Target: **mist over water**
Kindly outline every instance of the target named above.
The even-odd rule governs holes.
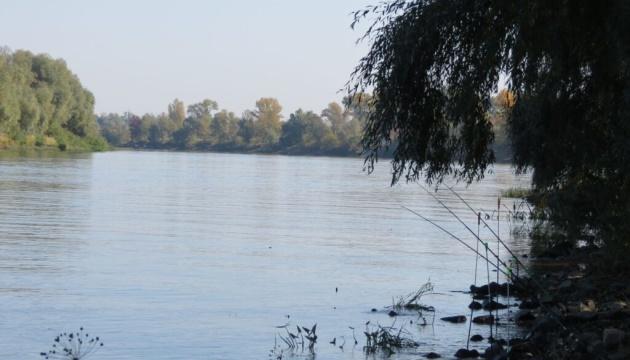
[[[385,312],[371,313],[369,309],[390,305],[393,297],[411,293],[430,279],[437,292],[421,301],[437,309],[434,326],[418,327],[414,317],[398,317],[397,325],[414,320],[407,328],[421,345],[416,352],[437,351],[447,357],[466,344],[468,324],[454,325],[437,320],[443,316],[466,314],[470,296],[450,291],[467,290],[474,277],[475,255],[437,229],[400,207],[406,206],[440,223],[474,245],[473,239],[457,221],[417,184],[401,184],[391,187],[388,163],[380,164],[371,176],[363,172],[361,159],[194,153],[120,151],[103,153],[56,156],[0,156],[0,318],[0,359],[38,359],[40,351],[47,351],[56,333],[84,328],[103,339],[106,344],[92,359],[266,359],[279,326],[289,322],[309,327],[318,323],[317,357],[321,359],[363,359],[364,322],[392,325],[393,320]],[[494,210],[501,189],[528,185],[529,177],[515,177],[508,166],[496,165],[481,183],[455,186],[475,209]],[[442,191],[439,196],[476,229],[476,218],[462,203]],[[519,254],[528,251],[527,239],[511,238],[508,223],[502,223],[501,233]],[[334,337],[347,340],[343,351],[327,343]],[[353,350],[351,326],[356,328],[359,344]],[[417,354],[397,354],[392,358],[417,359]],[[473,333],[488,334],[486,327],[473,326]],[[490,239],[490,233],[482,231],[482,237]]]

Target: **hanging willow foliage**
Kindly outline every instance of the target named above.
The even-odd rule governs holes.
[[[534,187],[540,207],[564,229],[620,238],[630,233],[630,226],[623,219],[630,214],[630,127],[628,119],[630,110],[630,3],[622,0],[595,1],[579,0],[572,1],[430,0],[396,0],[355,13],[355,22],[370,21],[364,39],[372,44],[368,54],[361,59],[348,85],[350,93],[374,89],[373,109],[366,126],[362,143],[367,165],[371,170],[383,148],[393,148],[393,179],[440,181],[451,175],[470,182],[480,179],[495,157],[491,147],[494,137],[487,114],[492,94],[497,92],[499,83],[503,78],[514,97],[508,120],[508,128],[514,164],[519,172],[532,170]]]

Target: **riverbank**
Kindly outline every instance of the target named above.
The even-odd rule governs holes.
[[[630,318],[628,277],[630,273],[630,266],[622,257],[614,258],[609,252],[593,247],[586,247],[575,249],[565,245],[559,245],[542,253],[531,262],[532,282],[531,293],[521,302],[529,305],[514,316],[528,319],[529,333],[524,340],[516,342],[510,349],[509,359],[605,359],[618,360],[630,358]]]
[[[31,134],[12,137],[4,133],[0,133],[0,151],[25,151],[32,150],[55,151],[103,151],[111,149],[110,145],[101,136],[88,136],[80,137],[68,131],[61,130],[49,136],[47,135],[35,135]]]

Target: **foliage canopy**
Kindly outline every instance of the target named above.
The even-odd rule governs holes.
[[[630,2],[619,0],[596,1],[584,0],[567,1],[433,0],[396,0],[355,13],[355,22],[372,17],[365,38],[371,41],[369,53],[360,61],[349,84],[350,92],[374,89],[374,110],[369,117],[362,143],[369,165],[373,166],[381,149],[394,145],[393,179],[440,181],[448,174],[467,181],[479,180],[495,158],[492,146],[495,137],[488,115],[491,95],[497,91],[500,80],[504,77],[513,97],[507,123],[514,164],[519,172],[531,169],[537,204],[555,223],[570,232],[601,235],[613,243],[627,243],[630,226],[624,219],[630,215],[630,125],[628,118],[630,111]]]

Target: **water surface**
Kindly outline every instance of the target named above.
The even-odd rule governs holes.
[[[411,292],[430,279],[437,293],[422,300],[437,309],[436,317],[465,314],[470,298],[452,290],[466,290],[474,278],[475,255],[443,233],[400,207],[405,205],[435,220],[474,244],[464,228],[418,185],[403,184],[392,187],[386,163],[372,175],[364,174],[360,159],[193,153],[116,151],[103,153],[59,156],[5,155],[0,158],[0,359],[37,359],[58,332],[83,326],[106,342],[93,359],[266,359],[275,342],[276,326],[288,323],[309,326],[317,322],[320,341],[315,349],[319,359],[362,359],[363,329],[366,321],[390,326],[394,321],[383,312],[371,313],[369,309],[390,305],[393,297]],[[494,210],[500,189],[526,185],[529,179],[513,177],[510,167],[497,165],[482,183],[456,187],[475,209]],[[438,321],[432,326],[405,325],[422,345],[417,352],[435,351],[449,356],[465,344],[469,325],[452,325]],[[476,229],[475,217],[459,202],[445,195],[444,199]],[[528,247],[526,239],[510,239],[515,249],[522,252]],[[343,350],[327,343],[334,337],[347,340]],[[353,348],[351,326],[356,328],[359,345]],[[487,328],[473,326],[473,331],[487,335]],[[400,354],[393,358],[416,359],[417,355]],[[505,222],[501,233],[507,238],[510,230]],[[397,326],[416,317],[396,319]]]

